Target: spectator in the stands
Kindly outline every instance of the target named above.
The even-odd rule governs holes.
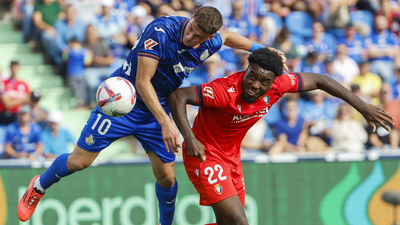
[[[19,79],[18,76],[20,68],[20,65],[18,61],[10,61],[10,77],[2,81],[0,85],[0,124],[4,125],[8,125],[10,123],[15,121],[17,117],[17,113],[20,107],[24,104],[29,103],[30,97],[30,89],[28,84],[24,81]]]
[[[88,97],[88,103],[90,104],[94,103],[95,99],[95,93],[97,88],[99,84],[111,74],[115,69],[113,65],[121,66],[119,65],[123,63],[119,61],[117,63],[114,57],[113,57],[110,49],[105,43],[99,36],[96,27],[92,25],[87,26],[85,42],[83,43],[83,47],[91,52],[93,56],[92,63],[86,67],[84,71],[84,75],[85,81],[87,85]]]
[[[368,53],[371,60],[371,70],[372,72],[381,76],[384,81],[387,81],[393,76],[394,64],[396,57],[399,57],[399,48],[398,41],[396,36],[393,32],[388,29],[388,23],[387,18],[383,15],[379,14],[375,16],[375,30],[371,34],[367,41]]]
[[[5,147],[5,153],[6,158],[13,159],[19,159],[26,158],[30,160],[34,160],[38,158],[42,155],[43,148],[42,143],[40,137],[41,129],[38,125],[31,121],[31,109],[29,105],[25,105],[20,108],[18,112],[17,121],[12,123],[7,126],[6,134]]]
[[[147,16],[147,12],[145,8],[144,7],[139,5],[134,7],[131,12],[128,16],[128,21],[129,21],[126,32],[127,32],[127,36],[130,46],[134,46],[134,44],[143,31],[150,21],[146,21]]]
[[[47,125],[47,120],[48,114],[47,110],[46,110],[42,107],[39,104],[41,98],[41,94],[40,91],[36,90],[35,90],[31,92],[30,100],[30,104],[32,111],[31,116],[32,114],[32,121],[39,125],[42,129],[43,128]]]
[[[127,50],[122,46],[125,46],[127,42],[127,39],[125,35],[125,28],[127,24],[125,20],[120,16],[113,12],[113,0],[101,0],[101,14],[97,16],[93,24],[98,30],[99,36],[104,39],[111,49],[115,57],[123,58],[126,57],[125,51]]]
[[[301,116],[299,112],[297,101],[290,98],[286,100],[286,109],[285,116],[275,124],[275,133],[276,141],[269,150],[269,154],[276,154],[284,152],[305,152],[305,139],[307,136],[305,128],[305,121]]]
[[[325,30],[321,22],[315,21],[312,26],[313,33],[311,39],[307,41],[306,45],[309,46],[307,47],[316,51],[320,54],[320,57],[325,58],[325,56],[329,55],[333,55],[335,51],[335,39],[332,38],[329,34],[325,33]]]
[[[324,59],[325,73],[327,75],[336,81],[342,84],[343,85],[347,86],[349,85],[345,83],[345,80],[342,74],[339,74],[339,73],[335,71],[334,64],[335,58],[332,56],[328,56]]]
[[[171,15],[174,15],[175,11],[168,5],[170,4],[165,3],[161,4],[157,9],[156,14],[157,19],[159,17]]]
[[[334,150],[338,151],[351,152],[359,152],[365,149],[364,145],[366,142],[368,137],[366,132],[362,124],[353,117],[352,110],[348,104],[342,104],[339,108],[336,117],[333,122],[332,129],[332,137],[331,146]]]
[[[73,5],[67,5],[65,9],[65,19],[58,19],[54,25],[57,33],[56,36],[56,44],[57,48],[54,50],[56,51],[53,55],[57,57],[53,59],[57,65],[61,64],[62,62],[61,54],[64,49],[67,48],[69,40],[72,38],[76,38],[80,42],[84,42],[85,35],[86,25],[81,21],[76,18],[76,14],[75,9]]]
[[[344,44],[340,44],[338,45],[337,46],[337,53],[336,58],[334,62],[334,68],[335,72],[344,77],[344,80],[346,84],[350,84],[354,77],[359,74],[359,69],[357,64],[353,59],[348,56],[347,46]]]
[[[311,137],[306,140],[312,140],[307,145],[307,149],[311,151],[315,151],[326,150],[330,141],[331,134],[330,130],[332,126],[332,122],[336,111],[338,107],[337,102],[335,105],[333,101],[328,101],[325,93],[319,90],[315,90],[309,93],[311,96],[311,101],[307,102],[304,107],[302,111],[302,115],[308,123],[308,133]]]
[[[81,21],[87,25],[91,24],[96,16],[97,11],[100,7],[100,2],[97,0],[66,0],[65,3],[67,5],[71,4],[74,6],[76,13],[76,18]]]
[[[242,35],[243,36],[247,37],[252,40],[255,41],[257,40],[255,29],[251,22],[250,21],[244,13],[244,9],[243,2],[239,0],[236,0],[232,2],[232,14],[227,20],[225,25],[228,30]]]
[[[296,46],[292,43],[290,39],[290,35],[289,31],[285,28],[279,32],[279,33],[275,39],[274,44],[273,42],[273,47],[283,52],[285,55],[289,67],[292,68],[298,63],[299,59],[299,55],[297,51]]]
[[[379,101],[379,93],[381,89],[382,83],[381,78],[377,75],[371,72],[370,71],[370,65],[368,60],[362,60],[359,64],[359,71],[360,71],[359,75],[355,76],[352,81],[351,84],[355,84],[359,85],[361,92],[362,95],[366,97],[366,98],[370,100],[368,101],[375,105],[378,105]]]
[[[69,152],[69,147],[75,143],[75,140],[72,134],[67,129],[62,127],[60,124],[63,120],[63,115],[61,111],[54,110],[49,113],[48,121],[49,125],[43,130],[41,134],[41,138],[43,143],[43,151],[45,158],[55,159],[58,155]]]
[[[297,71],[305,72],[310,73],[324,74],[325,73],[325,69],[324,66],[319,57],[319,53],[316,51],[312,50],[310,51],[309,51],[303,60],[296,66],[294,70]]]
[[[358,63],[363,59],[367,59],[367,48],[364,37],[356,32],[356,28],[352,22],[351,22],[347,25],[345,33],[345,37],[340,39],[338,42],[340,44],[344,44],[347,46],[348,52],[348,56]]]
[[[64,50],[63,54],[63,58],[65,59],[67,66],[67,78],[66,76],[68,86],[72,89],[73,95],[76,101],[76,106],[79,110],[79,108],[86,108],[87,102],[87,94],[85,76],[84,77],[85,66],[90,64],[92,60],[92,53],[89,51],[83,48],[76,38],[72,38],[69,42],[68,47]]]
[[[58,57],[55,55],[57,53],[56,48],[56,43],[55,41],[57,33],[56,28],[55,30],[54,25],[58,18],[61,18],[63,14],[61,7],[58,1],[50,0],[40,0],[35,3],[34,7],[33,22],[35,26],[40,33],[40,37],[39,38],[44,49],[49,59],[51,60],[55,57]]]

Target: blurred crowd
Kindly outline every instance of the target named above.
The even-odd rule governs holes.
[[[42,51],[47,60],[64,79],[64,84],[72,90],[77,103],[76,108],[92,108],[95,103],[94,94],[99,83],[123,63],[125,57],[147,24],[158,17],[170,15],[189,17],[197,7],[207,5],[214,6],[220,10],[224,18],[224,29],[236,32],[254,41],[283,51],[287,58],[290,71],[318,73],[331,77],[345,86],[365,101],[385,108],[394,118],[396,122],[390,133],[378,126],[375,133],[358,112],[343,102],[321,91],[316,91],[306,94],[292,94],[284,96],[268,113],[266,117],[258,123],[249,131],[242,144],[244,151],[274,154],[285,152],[323,152],[330,151],[359,152],[368,149],[399,149],[400,115],[400,54],[399,50],[400,20],[400,0],[57,0],[13,0],[11,8],[12,20],[21,27],[25,42]],[[188,77],[184,85],[195,85],[215,79],[246,68],[248,53],[223,47],[223,49],[208,59]],[[16,121],[23,120],[24,113],[6,104],[7,100],[3,96],[0,104],[0,112],[12,112]],[[7,128],[5,151],[13,158],[16,151],[7,150],[10,143],[8,133],[11,128]],[[25,104],[30,101],[26,99],[20,101]]]

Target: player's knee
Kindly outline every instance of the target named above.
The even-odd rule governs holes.
[[[175,181],[175,177],[174,174],[160,174],[157,178],[157,180],[158,184],[164,187],[169,188],[173,187]]]
[[[86,161],[77,159],[72,157],[73,158],[69,158],[67,163],[68,169],[72,172],[79,171],[84,169],[90,166],[91,164],[91,162]]]

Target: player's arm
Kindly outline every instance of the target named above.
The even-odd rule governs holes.
[[[390,131],[390,124],[394,125],[393,118],[383,109],[367,103],[363,101],[346,88],[334,80],[329,77],[311,73],[301,73],[303,81],[303,87],[302,91],[308,91],[316,89],[321,89],[328,93],[345,101],[351,105],[363,115],[364,117],[373,128],[374,133],[376,128],[376,123],[382,126],[387,130]]]
[[[138,61],[136,81],[136,88],[141,97],[148,108],[152,113],[162,127],[162,134],[164,142],[168,151],[170,151],[170,147],[174,152],[179,152],[180,145],[179,140],[179,133],[174,123],[166,113],[161,105],[155,90],[151,82],[151,78],[152,79],[156,71],[158,64],[158,60],[148,57],[143,56],[139,56]]]
[[[232,48],[239,49],[252,52],[260,48],[263,48],[267,46],[254,42],[247,38],[239,34],[229,31],[219,31],[221,36],[222,42],[223,44]],[[268,48],[277,52],[282,57],[282,61],[284,64],[284,70],[288,70],[286,63],[286,58],[284,55],[284,53],[273,48],[269,47]]]
[[[197,106],[199,105],[198,100],[196,95],[196,91],[195,86],[192,86],[184,88],[180,88],[171,93],[168,100],[172,115],[178,127],[184,138],[186,145],[186,149],[189,156],[200,157],[201,162],[205,161],[204,148],[200,141],[198,141],[190,126],[189,122],[187,118],[187,114],[186,105],[189,104]]]

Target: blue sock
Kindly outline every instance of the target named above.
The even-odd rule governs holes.
[[[70,153],[66,153],[60,155],[56,158],[52,164],[44,173],[40,175],[40,185],[45,189],[49,188],[52,185],[60,180],[61,178],[71,174],[72,172],[69,171],[67,167],[67,160]]]
[[[173,221],[174,214],[175,208],[175,201],[177,193],[178,188],[178,184],[176,179],[175,177],[175,182],[173,187],[169,188],[167,188],[160,186],[156,181],[155,185],[156,193],[158,199],[160,216],[160,221],[161,225],[171,225]]]

